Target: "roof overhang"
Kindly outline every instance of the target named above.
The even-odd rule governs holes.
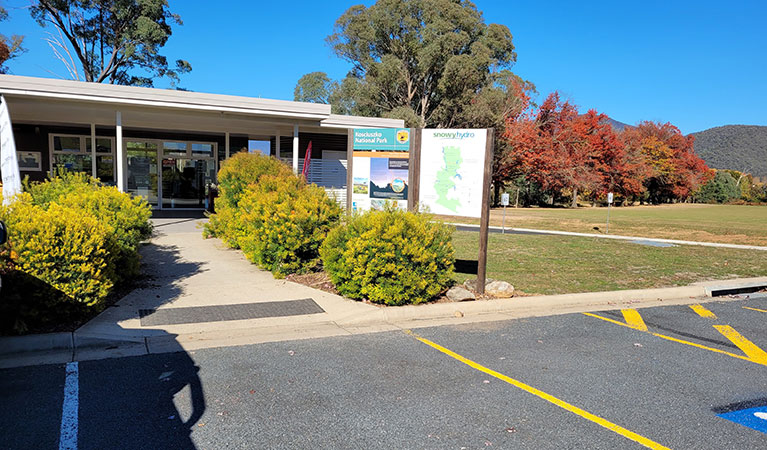
[[[255,98],[172,90],[137,87],[75,81],[6,75],[0,75],[0,93],[28,97],[35,97],[123,105],[141,106],[202,111],[226,112],[260,116],[285,117],[322,120],[330,115],[331,105]]]
[[[404,128],[404,120],[400,119],[381,118],[354,116],[350,116],[331,114],[329,117],[321,121],[320,127],[347,128]]]
[[[152,120],[159,126],[166,122],[175,122],[168,114],[174,110],[179,120],[187,120],[198,115],[200,120],[217,119],[222,122],[217,128],[226,128],[226,121],[245,129],[256,124],[246,125],[253,119],[267,127],[291,123],[320,130],[360,128],[396,128],[404,126],[404,120],[340,115],[331,114],[331,105],[246,97],[172,90],[136,87],[87,82],[8,75],[0,75],[0,93],[19,100],[22,117],[30,118],[39,114],[41,119],[45,116],[53,116],[70,120],[77,117],[85,121],[101,123],[107,110],[121,110],[150,125]],[[51,110],[40,115],[41,104],[49,105]]]

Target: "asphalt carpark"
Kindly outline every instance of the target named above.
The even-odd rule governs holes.
[[[636,313],[618,311],[521,319],[326,338],[209,349],[78,363],[77,430],[75,448],[185,448],[642,448],[764,448],[767,444],[767,422],[752,413],[767,410],[767,368],[760,352],[767,348],[767,296],[754,295],[751,299],[704,303],[703,307],[716,318],[683,305],[636,310],[648,331],[637,325]],[[66,411],[64,364],[0,370],[0,430],[4,448],[61,448],[62,410]],[[734,409],[752,428],[718,416]],[[752,346],[720,332],[715,326],[728,325]]]

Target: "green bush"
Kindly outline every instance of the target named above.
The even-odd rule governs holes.
[[[216,213],[211,215],[209,222],[205,227],[204,235],[219,237],[229,246],[233,248],[239,248],[239,241],[244,232],[243,224],[239,219],[238,209],[241,198],[248,187],[258,182],[263,175],[270,175],[284,177],[294,176],[291,168],[279,160],[256,153],[246,153],[242,152],[234,155],[223,163],[218,174],[218,189],[219,195],[216,201]]]
[[[65,172],[45,182],[28,184],[24,188],[30,194],[32,204],[47,208],[53,203],[84,211],[97,218],[108,230],[117,244],[116,264],[119,268],[115,282],[130,278],[138,274],[139,268],[138,246],[151,235],[152,227],[150,220],[152,207],[141,197],[135,197],[119,192],[117,188],[100,185],[97,179],[81,173]]]
[[[351,298],[360,299],[366,298],[373,302],[394,305],[425,302],[440,294],[451,284],[454,260],[454,251],[451,241],[452,229],[444,224],[432,222],[429,215],[400,211],[390,207],[383,211],[370,211],[362,215],[350,217],[347,222],[331,231],[319,251],[325,268],[339,292]]]
[[[342,211],[338,205],[328,197],[323,189],[313,185],[308,185],[301,179],[292,174],[286,175],[263,175],[259,182],[245,189],[240,200],[238,213],[242,224],[242,233],[238,238],[238,244],[248,259],[279,277],[292,273],[305,272],[319,265],[319,248],[326,235],[338,221]]]
[[[54,177],[44,182],[30,183],[25,180],[24,187],[24,191],[30,194],[32,203],[46,208],[50,203],[57,202],[63,197],[74,192],[89,192],[99,188],[100,186],[97,180],[86,174],[82,173],[66,171],[62,171]]]
[[[24,195],[9,206],[2,208],[0,215],[7,225],[9,232],[4,268],[8,271],[15,270],[33,277],[62,295],[58,298],[46,299],[40,309],[54,308],[57,303],[72,302],[100,311],[104,299],[112,289],[116,268],[117,244],[108,226],[86,211],[51,203],[47,209],[32,204],[28,195]],[[10,292],[7,286],[3,286],[3,303]],[[53,315],[56,309],[51,309],[46,312]]]
[[[715,175],[710,181],[700,188],[695,198],[700,202],[709,203],[725,203],[738,198],[741,196],[741,190],[736,181],[731,174],[725,171],[717,171]]]
[[[29,325],[65,322],[70,319],[79,319],[101,310],[105,299],[115,285],[138,273],[139,265],[138,247],[151,233],[151,210],[146,201],[120,192],[114,187],[101,186],[96,179],[80,174],[63,174],[45,182],[25,185],[26,192],[18,197],[8,206],[0,208],[0,217],[9,227],[9,240],[0,255],[0,263],[4,284],[0,301],[0,326],[3,332],[22,331]]]

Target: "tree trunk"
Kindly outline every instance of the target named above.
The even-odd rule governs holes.
[[[578,204],[577,203],[577,188],[574,187],[573,189],[573,193],[572,208],[577,208]]]

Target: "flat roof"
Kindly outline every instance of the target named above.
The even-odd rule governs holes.
[[[10,96],[45,98],[114,104],[168,108],[198,111],[218,111],[256,116],[304,119],[315,119],[319,121],[320,126],[341,128],[362,127],[380,127],[395,128],[404,126],[404,120],[394,119],[337,115],[331,114],[331,106],[324,104],[258,98],[175,90],[128,86],[89,82],[10,75],[0,75],[0,94],[6,94]]]

